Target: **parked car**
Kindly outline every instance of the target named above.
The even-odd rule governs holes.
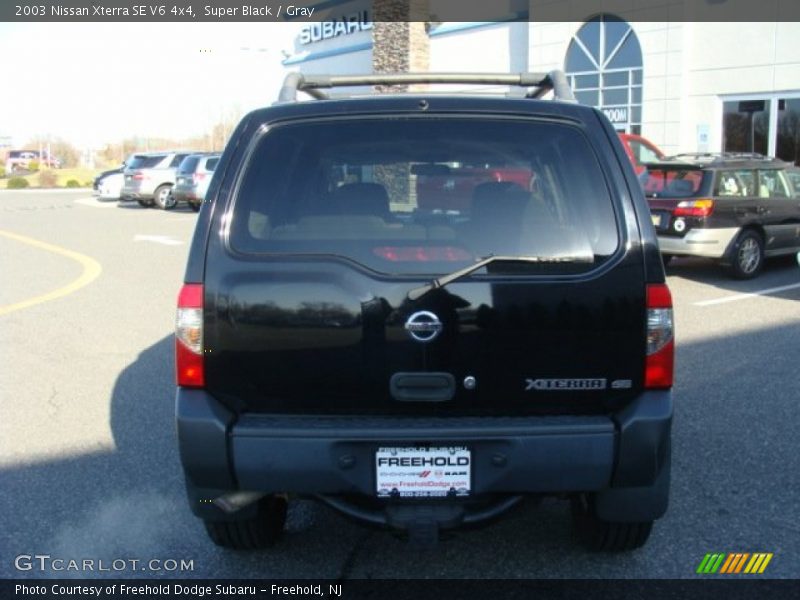
[[[100,173],[94,178],[93,183],[93,190],[98,191],[100,186],[100,183],[102,179],[110,175],[119,174],[123,174],[125,168],[127,164],[131,163],[134,155],[129,155],[119,166],[113,169],[107,170]]]
[[[657,146],[644,137],[635,134],[619,133],[619,137],[623,144],[624,149],[638,176],[645,170],[645,164],[663,159],[665,155]]]
[[[673,366],[672,304],[647,204],[613,126],[599,110],[576,104],[562,71],[544,75],[449,75],[445,81],[462,84],[538,86],[536,96],[553,89],[557,100],[428,93],[326,98],[327,87],[436,83],[442,74],[375,75],[350,77],[288,75],[277,104],[248,114],[237,128],[215,171],[191,243],[176,319],[177,435],[190,506],[217,545],[255,549],[276,541],[285,524],[288,498],[312,497],[358,520],[407,533],[411,543],[433,544],[442,530],[500,517],[526,497],[571,498],[575,528],[590,548],[625,551],[645,544],[654,521],[665,513],[669,493]],[[479,181],[463,189],[469,211],[441,212],[435,222],[419,211],[412,177],[430,164],[469,165],[537,174],[535,189],[514,181]],[[308,91],[316,101],[297,101],[298,91]]]
[[[116,172],[112,172],[96,180],[96,194],[99,198],[104,199],[111,200],[120,198],[122,189],[124,184],[124,176],[121,170]]]
[[[129,155],[117,168],[104,171],[97,175],[93,181],[93,189],[95,194],[104,199],[119,199],[124,182],[124,170],[127,164],[131,163],[133,159],[133,155]]]
[[[13,150],[8,152],[5,162],[5,168],[7,173],[14,173],[29,170],[31,163],[37,162],[40,167],[53,168],[61,168],[61,160],[45,152],[41,152],[34,150]]]
[[[794,193],[788,172],[790,165],[779,160],[752,153],[701,153],[697,154],[682,154],[648,165],[643,183],[662,253],[667,261],[673,256],[697,256],[717,259],[734,277],[743,279],[755,277],[761,270],[766,257],[793,254],[800,249],[800,204],[790,200]]]
[[[220,159],[220,153],[199,153],[188,155],[181,163],[176,174],[176,184],[172,190],[174,203],[187,202],[194,211],[199,211],[215,169]]]
[[[471,192],[479,184],[489,182],[506,182],[518,184],[525,189],[530,189],[533,175],[529,169],[508,167],[499,168],[486,164],[478,165],[433,163],[414,165],[414,169],[417,209],[422,212],[434,213],[469,213]]]
[[[163,209],[172,209],[176,204],[171,194],[171,190],[175,183],[177,168],[183,159],[191,153],[187,151],[178,152],[174,151],[136,153],[124,170],[124,183],[121,192],[121,201],[135,200],[142,206],[147,207],[155,205]]]

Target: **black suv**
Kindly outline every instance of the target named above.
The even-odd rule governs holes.
[[[442,529],[479,523],[500,516],[525,498],[552,495],[571,499],[576,530],[589,546],[607,551],[639,548],[668,504],[674,342],[671,299],[647,203],[617,134],[601,111],[576,104],[562,72],[546,74],[488,75],[406,74],[341,77],[289,75],[276,105],[249,113],[238,126],[222,156],[199,216],[178,305],[176,340],[178,442],[191,506],[216,544],[236,548],[262,547],[278,538],[292,497],[315,498],[362,522],[403,531],[412,542],[433,543]],[[519,97],[419,93],[330,98],[324,87],[449,83],[522,86]],[[308,92],[316,101],[296,102],[297,91]],[[553,89],[555,101],[541,99]]]
[[[800,249],[800,201],[790,175],[792,165],[754,153],[704,153],[700,154],[682,154],[649,164],[641,179],[657,231],[660,246],[667,263],[675,254],[718,259],[734,277],[742,279],[755,277],[761,271],[765,257],[793,254]]]

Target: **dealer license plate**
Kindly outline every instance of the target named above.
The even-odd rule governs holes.
[[[662,214],[651,214],[651,216],[652,222],[655,227],[661,227],[662,218]]]
[[[468,496],[471,491],[471,451],[464,447],[387,447],[376,450],[376,489],[378,497],[440,497],[449,495]]]

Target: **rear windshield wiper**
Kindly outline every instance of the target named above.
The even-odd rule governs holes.
[[[407,295],[408,299],[413,301],[417,300],[432,290],[443,287],[476,271],[494,262],[519,262],[545,264],[560,263],[574,263],[578,262],[587,263],[593,262],[594,258],[587,256],[580,257],[574,256],[503,256],[491,255],[481,259],[477,262],[447,275],[434,279],[429,283],[409,291]]]

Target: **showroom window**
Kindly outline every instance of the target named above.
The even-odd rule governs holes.
[[[573,37],[568,48],[565,63],[565,71],[579,103],[597,107],[603,111],[618,131],[641,134],[642,86],[642,52],[637,36],[628,23],[612,15],[599,15],[586,22]]]
[[[723,152],[755,152],[780,158],[800,166],[800,93],[778,94],[723,98]]]

